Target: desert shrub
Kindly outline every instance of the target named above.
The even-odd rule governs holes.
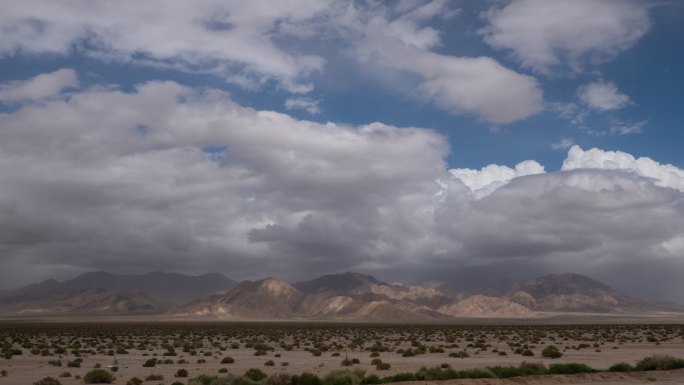
[[[224,368],[222,368],[217,371],[220,373],[228,373],[228,369]]]
[[[282,363],[281,361],[281,366],[289,366],[289,362],[285,361],[283,361]]]
[[[307,372],[303,373],[292,377],[292,385],[322,385],[321,379],[317,375]]]
[[[388,370],[391,368],[391,364],[389,363],[385,363],[381,362],[377,364],[376,365],[376,369],[379,370]]]
[[[48,363],[49,365],[58,367],[62,366],[62,362],[59,360],[52,360],[48,361]]]
[[[172,385],[184,385],[183,383],[179,381],[176,381],[171,384]]]
[[[255,368],[250,368],[245,372],[244,376],[253,381],[259,381],[267,377],[266,373],[265,373],[259,369]]]
[[[323,378],[323,385],[360,385],[362,379],[357,374],[348,370],[337,370],[329,373]]]
[[[555,345],[550,345],[545,348],[544,348],[542,352],[542,356],[548,358],[558,358],[562,356],[563,355],[558,349]]]
[[[111,366],[109,369],[113,372],[117,372],[119,368],[118,366]]]
[[[684,360],[675,358],[670,356],[662,355],[654,355],[643,359],[636,364],[636,370],[642,371],[663,370],[672,370],[677,369],[684,368]]]
[[[61,385],[61,382],[58,380],[54,378],[50,377],[45,377],[39,381],[34,383],[34,385]]]
[[[532,352],[530,349],[525,349],[521,354],[524,356],[534,356],[533,350]]]
[[[174,376],[180,378],[188,377],[189,372],[185,369],[178,369]]]
[[[203,374],[189,381],[187,385],[253,385],[252,382],[242,377],[238,378],[237,379],[231,376],[224,377],[210,376]]]
[[[268,360],[263,364],[266,366],[274,366],[275,364],[276,363],[272,360]]]
[[[85,383],[96,384],[111,383],[114,381],[114,377],[109,371],[102,369],[93,369],[85,374],[84,379],[83,377]]]
[[[72,376],[70,372],[64,372],[60,374],[59,377],[65,378],[70,377]]]
[[[562,363],[558,364],[550,364],[548,372],[551,374],[565,374],[588,373],[592,373],[596,371],[596,370],[592,368],[585,364],[577,363]]]
[[[226,356],[221,360],[221,364],[231,364],[235,362],[235,361],[232,357],[228,356]]]
[[[157,374],[149,374],[145,379],[145,381],[154,381],[163,380],[163,375]]]
[[[67,362],[67,367],[73,367],[77,368],[81,366],[81,362],[74,360],[75,361],[71,361]]]
[[[269,385],[291,385],[292,383],[292,376],[288,374],[282,373],[278,373],[270,376],[266,379],[266,384]]]
[[[5,377],[9,374],[8,373],[7,370],[1,370],[0,372],[0,376]]]
[[[546,374],[547,370],[546,366],[542,363],[534,363],[522,362],[518,367],[521,376],[537,375]]]
[[[495,374],[488,370],[478,369],[467,369],[465,370],[460,370],[455,374],[458,376],[453,378],[467,379],[490,378],[496,378]]]
[[[444,349],[440,347],[430,347],[429,350],[430,353],[444,353]]]
[[[415,374],[414,373],[406,372],[401,372],[403,373],[398,373],[388,377],[383,378],[382,381],[384,383],[398,382],[409,381],[416,381],[417,379]]]
[[[145,361],[145,363],[141,366],[146,367],[155,367],[157,362],[156,359],[152,358]]]
[[[610,372],[628,372],[634,370],[634,368],[629,364],[624,362],[620,362],[613,365],[608,368],[609,373]]]
[[[371,365],[377,365],[383,362],[382,361],[382,360],[378,358],[376,358],[371,361]]]
[[[381,383],[381,379],[376,375],[372,374],[363,378],[361,383],[365,385],[372,385],[379,384]]]
[[[469,357],[469,354],[465,351],[460,351],[458,352],[453,352],[449,353],[449,357],[460,358],[465,358]]]
[[[495,366],[487,368],[499,378],[508,378],[521,376],[521,372],[517,367],[509,366]]]

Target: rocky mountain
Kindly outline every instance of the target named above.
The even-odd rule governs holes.
[[[62,282],[51,280],[8,292],[0,300],[0,315],[127,315],[142,314],[175,319],[271,320],[317,320],[391,322],[445,322],[462,317],[517,318],[541,317],[564,312],[628,314],[660,312],[684,312],[684,308],[678,305],[648,302],[621,294],[604,284],[588,277],[575,274],[552,275],[518,281],[507,281],[478,294],[453,293],[439,290],[433,287],[386,283],[372,276],[349,272],[327,275],[312,280],[292,284],[273,278],[236,283],[218,273],[194,277],[173,273],[151,273],[140,275],[123,275],[95,272]]]
[[[397,284],[390,284],[383,282],[372,276],[350,272],[327,275],[312,280],[294,284],[295,287],[304,293],[312,295],[335,296],[345,296],[364,301],[372,301],[407,302],[422,306],[434,308],[451,302],[453,298],[438,290],[427,287]]]
[[[159,314],[165,310],[164,306],[153,299],[141,293],[134,293],[126,291],[114,291],[102,289],[86,289],[57,293],[38,300],[16,301],[0,305],[0,313],[18,315],[140,315]]]
[[[519,304],[505,299],[480,295],[474,295],[451,304],[443,306],[436,310],[444,314],[459,317],[485,317],[489,318],[493,317],[506,318],[523,318],[534,317],[535,313],[528,308]]]
[[[372,277],[351,273],[329,276],[330,280],[320,279],[292,285],[274,278],[269,278],[255,282],[249,281],[242,282],[223,295],[217,295],[203,301],[196,301],[176,311],[179,316],[200,317],[213,317],[221,319],[265,320],[290,319],[343,320],[393,322],[422,322],[445,318],[446,316],[425,306],[421,306],[408,302],[403,302],[373,292],[375,286],[384,287],[388,285]],[[366,301],[367,297],[383,297]]]
[[[196,276],[192,276],[176,273],[154,272],[143,274],[114,274],[101,271],[82,274],[74,279],[59,281],[53,279],[6,292],[0,297],[0,304],[18,302],[38,301],[57,294],[65,294],[92,289],[100,289],[111,291],[139,292],[162,302],[173,304],[179,304],[187,302],[193,299],[205,297],[214,294],[224,292],[234,286],[236,282],[220,274],[213,273]]]
[[[656,311],[682,311],[681,307],[652,303],[622,294],[608,286],[589,277],[577,274],[565,273],[540,277],[519,281],[510,281],[497,288],[501,293],[501,297],[533,310],[551,312],[578,312],[601,313],[638,313]]]

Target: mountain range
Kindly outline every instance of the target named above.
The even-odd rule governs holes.
[[[317,320],[383,322],[442,322],[467,317],[506,318],[534,318],[569,313],[616,314],[684,313],[684,306],[649,302],[620,293],[606,285],[586,276],[566,273],[517,281],[509,280],[472,293],[443,291],[432,287],[383,282],[372,276],[351,272],[326,275],[311,280],[291,284],[272,277],[254,281],[237,282],[218,273],[194,276],[172,273],[156,272],[139,275],[92,272],[64,281],[49,280],[0,294],[0,316],[27,316],[64,315],[81,316],[106,315],[110,316],[145,315],[168,319],[273,320]]]

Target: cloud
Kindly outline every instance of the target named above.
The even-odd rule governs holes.
[[[29,101],[36,101],[56,96],[66,89],[79,87],[79,82],[76,73],[71,69],[61,69],[51,73],[41,74],[27,80],[21,81],[9,81],[0,84],[0,102],[4,102],[15,103]]]
[[[574,140],[571,138],[564,138],[559,141],[560,142],[554,143],[551,145],[552,149],[557,150],[566,150],[568,149],[575,144]]]
[[[344,28],[356,31],[360,35],[353,40],[352,53],[355,58],[370,67],[396,71],[396,78],[416,78],[412,97],[432,103],[453,114],[473,115],[489,123],[504,124],[527,118],[541,111],[543,102],[542,89],[535,78],[512,71],[490,57],[463,57],[447,55],[433,52],[428,49],[441,45],[438,32],[422,23],[432,18],[452,16],[446,2],[426,2],[423,7],[431,6],[431,13],[421,13],[422,18],[417,18],[410,13],[393,18],[393,9],[383,8],[350,8],[347,16],[341,18]]]
[[[310,114],[315,115],[321,113],[321,109],[319,106],[320,101],[308,98],[300,97],[296,98],[290,98],[286,99],[285,104],[286,110],[299,109],[304,110]]]
[[[330,7],[330,2],[306,0],[283,2],[273,1],[268,4],[236,1],[202,0],[189,3],[154,0],[141,5],[139,1],[93,2],[81,0],[59,4],[48,0],[40,0],[29,3],[19,2],[4,7],[0,19],[0,28],[3,38],[0,42],[0,56],[10,56],[20,54],[50,54],[67,55],[75,51],[95,58],[214,74],[233,82],[248,86],[256,86],[272,80],[291,92],[308,92],[312,87],[305,79],[310,73],[322,70],[325,61],[320,56],[297,52],[279,46],[276,40],[289,38],[287,31],[297,26],[305,29],[307,23]]]
[[[589,274],[612,283],[630,285],[620,277],[642,274],[639,292],[672,299],[684,289],[680,279],[660,279],[684,274],[680,251],[684,214],[684,170],[622,153],[572,147],[561,171],[545,172],[540,164],[529,159],[514,168],[493,164],[480,170],[447,170],[445,159],[450,152],[447,137],[417,126],[401,128],[380,123],[356,126],[298,120],[284,114],[242,107],[220,90],[185,87],[173,82],[146,82],[125,93],[113,86],[77,89],[67,98],[51,98],[0,114],[0,257],[8,268],[0,270],[0,282],[7,286],[50,276],[52,267],[62,274],[98,269],[139,272],[162,269],[198,273],[217,270],[239,279],[274,275],[293,280],[329,272],[356,270],[418,280],[485,270],[488,276],[505,276],[516,270],[528,275],[568,271]]]
[[[649,8],[647,2],[636,0],[618,0],[604,1],[582,0],[567,1],[561,0],[514,0],[501,7],[493,7],[483,15],[488,24],[481,32],[486,42],[494,48],[509,51],[514,59],[524,66],[540,73],[550,73],[555,68],[566,64],[575,71],[582,71],[583,67],[611,59],[634,45],[650,28]]]
[[[544,167],[535,161],[527,160],[517,164],[514,169],[504,166],[491,164],[479,170],[467,169],[454,169],[448,170],[452,177],[460,181],[468,187],[478,199],[488,195],[511,180],[518,177],[527,175],[540,174],[545,172]]]
[[[43,54],[67,55],[74,53],[94,59],[213,75],[245,88],[254,89],[270,85],[294,93],[304,94],[313,91],[313,75],[325,72],[325,63],[341,51],[363,66],[394,70],[399,77],[408,74],[419,79],[411,93],[412,98],[437,105],[452,114],[468,114],[494,124],[505,124],[534,115],[542,109],[542,90],[535,78],[515,72],[489,57],[459,57],[433,52],[442,45],[440,24],[455,18],[460,12],[447,0],[406,1],[390,4],[301,0],[286,2],[252,2],[204,0],[188,4],[159,0],[147,1],[143,7],[136,1],[94,3],[82,0],[59,5],[47,0],[30,3],[17,3],[5,8],[0,16],[0,56]],[[391,81],[386,83],[391,92],[403,93],[403,89]],[[301,105],[305,99],[290,98],[289,106]],[[317,109],[308,101],[305,110],[311,113]]]
[[[620,170],[633,172],[643,177],[652,179],[656,186],[672,188],[684,192],[684,170],[678,168],[669,164],[661,164],[647,157],[636,158],[628,153],[617,151],[606,151],[595,148],[585,151],[578,146],[573,146],[570,150],[567,157],[562,166],[562,170],[589,169]]]
[[[648,122],[647,120],[642,121],[634,123],[630,123],[624,122],[617,120],[610,128],[610,133],[614,135],[621,135],[638,134],[643,132],[643,129]]]
[[[577,95],[580,100],[588,106],[593,109],[601,111],[606,111],[624,108],[632,103],[628,95],[619,93],[615,83],[603,81],[598,81],[582,86],[577,89]]]

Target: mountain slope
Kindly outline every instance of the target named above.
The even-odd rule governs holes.
[[[615,313],[633,313],[668,310],[663,306],[655,304],[622,294],[605,284],[583,275],[567,273],[563,274],[551,275],[509,283],[504,289],[503,297],[531,309],[541,311],[580,312]]]
[[[24,302],[17,302],[0,305],[0,313],[18,315],[79,315],[83,316],[92,315],[130,315],[159,314],[165,310],[163,305],[141,293],[133,293],[125,291],[113,291],[101,289],[87,289],[85,290],[58,293],[41,300],[31,300]]]
[[[40,300],[58,293],[67,293],[92,289],[100,289],[117,291],[140,292],[159,300],[165,302],[178,304],[228,290],[235,285],[234,281],[220,274],[213,273],[196,276],[191,276],[175,273],[153,272],[139,275],[131,274],[114,274],[100,271],[83,274],[73,279],[60,282],[53,279],[37,284],[29,285],[6,293],[0,299],[0,303],[23,302],[35,300]]]

